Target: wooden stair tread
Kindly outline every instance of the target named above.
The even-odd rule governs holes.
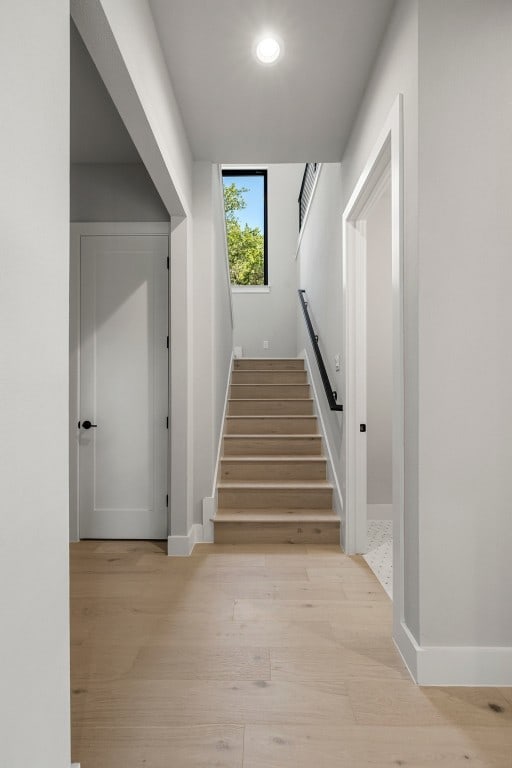
[[[222,456],[220,460],[227,462],[271,462],[275,463],[300,462],[326,462],[327,460],[324,455],[299,455],[295,456],[291,455],[266,455],[244,456],[230,455],[228,456]]]
[[[238,361],[242,361],[246,362],[257,361],[259,362],[264,361],[279,362],[277,361],[288,362],[292,362],[303,361],[303,358],[294,357],[290,358],[276,357],[239,357],[235,358],[235,362]]]
[[[246,395],[250,394],[253,399],[303,399],[295,397],[298,395],[308,398],[310,394],[310,386],[308,382],[298,383],[258,383],[254,382],[248,383],[235,383],[231,381],[230,398],[232,400],[248,399]]]
[[[224,434],[224,439],[262,439],[260,438],[269,439],[306,438],[317,439],[321,439],[321,435],[318,433],[283,433],[277,434],[273,433],[265,434],[258,433],[254,434],[250,433],[238,434],[232,433],[230,434]]]
[[[275,510],[267,509],[246,510],[242,509],[238,510],[230,509],[228,510],[218,509],[216,516],[213,520],[216,524],[223,523],[280,523],[312,523],[316,524],[323,523],[339,523],[339,519],[334,511],[316,510],[299,510],[291,509],[287,511],[282,509]]]
[[[301,416],[308,415],[314,415],[314,402],[312,398],[306,397],[273,397],[271,392],[269,397],[235,397],[228,400],[227,416],[270,416],[279,417],[287,415]]]
[[[290,384],[274,384],[271,382],[268,384],[261,384],[258,380],[252,384],[248,384],[245,382],[241,382],[240,384],[231,382],[231,387],[295,387],[307,387],[310,385],[306,382],[299,384],[294,383]],[[258,371],[258,373],[263,373],[263,371]],[[290,373],[290,371],[286,371],[286,373]],[[265,373],[269,373],[266,370]],[[283,398],[279,398],[280,400]]]
[[[290,368],[284,367],[280,368],[276,367],[270,367],[266,368],[258,367],[253,368],[245,367],[241,368],[237,367],[232,370],[232,373],[238,373],[242,372],[246,374],[255,373],[269,373],[273,374],[286,373],[298,373],[302,374],[306,373],[305,368]]]
[[[297,398],[278,397],[274,398],[229,398],[228,403],[233,401],[237,403],[244,402],[259,402],[263,403],[282,402],[284,401],[289,402],[312,402],[314,398]],[[258,385],[238,385],[241,386],[260,386]],[[272,385],[260,385],[263,386],[274,386]]]
[[[252,371],[248,368],[241,368],[233,371],[231,375],[231,384],[281,384],[286,385],[301,384],[305,385],[308,383],[307,376],[307,371],[301,370],[289,370],[277,368],[262,370],[254,370]]]
[[[277,414],[262,414],[260,415],[227,415],[226,420],[256,419],[284,419],[288,420],[293,419],[305,419],[312,420],[318,418],[314,415],[302,414],[283,414],[285,415]]]
[[[301,489],[299,490],[312,489],[316,490],[323,489],[333,489],[333,484],[324,480],[317,480],[301,481],[297,480],[277,482],[263,482],[251,480],[249,481],[225,482],[219,482],[217,485],[218,489],[229,490],[233,490],[242,489],[246,490],[251,487],[260,490],[264,489],[275,490],[279,490],[284,489],[288,490]]]

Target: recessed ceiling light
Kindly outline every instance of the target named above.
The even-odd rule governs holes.
[[[275,37],[265,37],[258,42],[255,50],[257,59],[262,63],[267,64],[272,64],[276,62],[280,55],[281,51],[281,47],[278,41]]]

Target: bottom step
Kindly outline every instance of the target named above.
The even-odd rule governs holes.
[[[251,510],[247,512],[238,512],[218,510],[214,523],[214,543],[236,544],[241,543],[340,544],[340,520],[334,513],[302,513],[293,512],[282,514],[260,510]]]

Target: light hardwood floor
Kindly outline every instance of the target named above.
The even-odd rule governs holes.
[[[362,558],[348,558],[333,546],[277,545],[198,545],[191,558],[167,558],[161,544],[148,542],[83,542],[71,546],[72,683],[73,759],[86,768],[384,768],[402,766],[421,768],[512,768],[512,689],[417,688],[410,680],[391,640],[391,603]]]

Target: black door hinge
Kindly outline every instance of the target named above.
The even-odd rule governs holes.
[[[168,430],[169,426],[169,419],[170,418],[166,417],[166,427]]]
[[[169,337],[167,334],[167,340],[166,344],[168,350],[169,348]]]
[[[169,269],[169,257],[167,257],[166,262],[167,269]]]
[[[360,424],[360,432],[362,433],[366,432],[366,424]]]
[[[168,507],[168,495],[166,495],[166,507]]]

